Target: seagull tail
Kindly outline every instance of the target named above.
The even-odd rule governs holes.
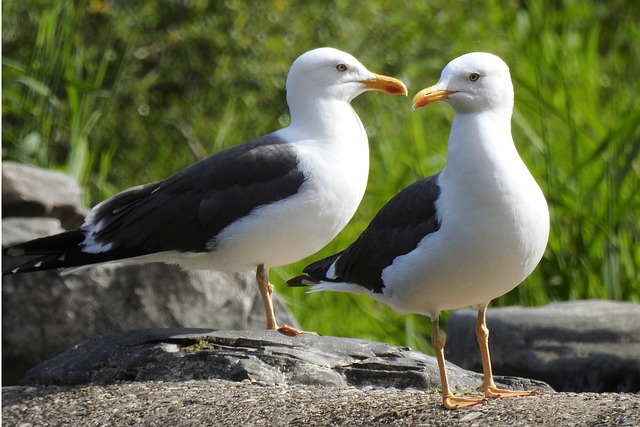
[[[342,277],[337,276],[335,272],[335,264],[343,252],[340,252],[311,264],[304,269],[305,275],[300,275],[289,280],[285,283],[289,287],[296,287],[311,286],[307,293],[312,293],[324,291],[345,292],[349,293],[362,294],[368,293],[367,289],[354,283],[345,282]]]
[[[295,287],[314,286],[319,284],[324,281],[330,281],[333,279],[327,276],[327,272],[340,255],[342,253],[338,253],[310,264],[302,270],[307,274],[298,276],[288,280],[285,284],[289,287]]]
[[[304,287],[308,286],[312,287],[305,293],[312,293],[325,291],[342,292],[358,294],[368,294],[368,290],[356,284],[341,282],[317,280],[307,275],[300,275],[285,282],[287,287]]]

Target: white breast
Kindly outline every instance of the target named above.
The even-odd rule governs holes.
[[[344,227],[353,216],[364,194],[367,182],[369,163],[368,143],[365,131],[354,111],[348,107],[356,121],[345,127],[342,133],[337,129],[320,139],[304,139],[304,133],[292,128],[283,129],[280,137],[296,141],[294,148],[298,155],[300,169],[305,173],[305,181],[296,194],[284,200],[257,208],[248,216],[226,227],[216,238],[216,249],[212,253],[183,256],[179,263],[185,267],[231,271],[242,271],[252,269],[261,264],[271,267],[289,264],[311,255],[326,246]]]
[[[398,311],[418,313],[430,315],[439,311],[486,303],[514,288],[530,274],[541,259],[548,239],[549,225],[548,209],[542,192],[522,161],[512,143],[497,150],[492,146],[450,147],[446,166],[439,178],[441,193],[436,205],[441,227],[437,232],[425,237],[414,251],[398,258],[383,273],[385,301]]]

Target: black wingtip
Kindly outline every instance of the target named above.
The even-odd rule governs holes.
[[[27,272],[31,271],[35,271],[32,269],[28,269],[23,265],[18,265],[13,267],[7,268],[2,271],[2,276],[3,276],[18,274]]]
[[[10,275],[33,272],[56,269],[61,268],[59,259],[59,255],[51,255],[43,257],[39,257],[26,262],[3,270],[2,273],[3,276]]]
[[[19,270],[19,267],[16,267],[12,268],[4,269],[2,272],[2,276],[12,275],[13,274],[17,274]]]
[[[16,246],[3,247],[2,252],[3,256],[20,256],[25,255],[25,252],[16,245]]]
[[[22,266],[17,266],[9,268],[3,270],[2,272],[2,276],[14,275],[17,274],[24,273],[32,271],[33,270],[23,270]]]
[[[296,277],[295,277],[285,282],[286,286],[289,287],[302,287],[311,286],[319,283],[307,275],[301,275]]]

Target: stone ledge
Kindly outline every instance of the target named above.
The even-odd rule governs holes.
[[[145,329],[89,339],[71,350],[41,364],[27,373],[20,385],[55,385],[112,384],[123,381],[179,381],[213,379],[236,381],[249,380],[268,385],[286,385],[373,386],[402,389],[406,388],[429,389],[440,387],[436,358],[406,348],[358,339],[329,337],[307,334],[291,337],[278,332],[265,330],[235,331],[196,329]],[[451,387],[458,389],[475,390],[482,381],[481,375],[448,364]],[[496,381],[507,388],[524,389],[540,388],[545,391],[553,391],[548,385],[539,381],[508,377],[496,377]]]

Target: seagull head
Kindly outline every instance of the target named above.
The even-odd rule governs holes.
[[[404,84],[397,79],[377,74],[371,72],[354,57],[349,54],[333,48],[324,47],[312,50],[303,54],[294,61],[289,72],[286,83],[288,104],[292,106],[305,100],[312,100],[322,99],[349,102],[358,95],[369,90],[377,90],[392,94],[402,94],[407,95],[407,90]]]
[[[413,97],[413,109],[425,106],[432,102],[443,100],[450,104],[457,113],[473,113],[495,109],[506,109],[510,111],[513,107],[513,88],[508,67],[504,61],[497,56],[489,53],[476,52],[463,55],[453,60],[443,69],[439,81],[434,85],[420,91]]]

